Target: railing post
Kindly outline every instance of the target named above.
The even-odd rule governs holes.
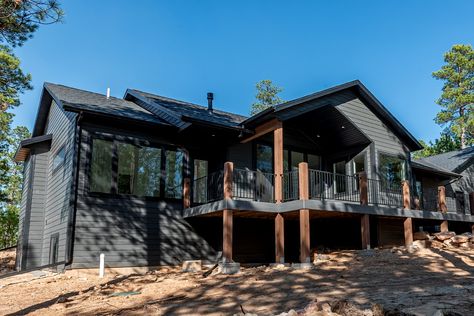
[[[233,211],[228,209],[224,209],[223,212],[223,262],[228,263],[233,262],[232,258],[233,250],[233,244],[232,246],[233,238]],[[224,199],[232,199],[233,173],[233,162],[226,162],[224,165],[224,174],[223,178],[224,184]]]
[[[365,172],[361,172],[358,174],[359,178],[360,198],[360,204],[363,205],[368,205],[368,180],[367,173]]]
[[[403,208],[407,210],[410,210],[411,208],[411,202],[410,189],[410,185],[408,180],[404,180],[402,183],[403,202]]]
[[[183,205],[184,209],[189,208],[191,205],[191,179],[189,178],[184,178],[183,181]]]
[[[469,193],[469,197],[470,209],[470,214],[473,215],[474,215],[474,192],[470,192],[472,193]]]
[[[438,210],[443,213],[445,213],[447,212],[446,199],[446,194],[445,190],[446,190],[444,186],[439,186],[438,189]]]
[[[310,263],[310,233],[309,210],[307,209],[299,209],[300,231],[300,263]],[[308,168],[308,164],[305,162],[303,162],[298,164],[299,176],[299,196],[300,200],[308,200],[309,198]]]
[[[274,194],[276,203],[281,203],[283,200],[283,159],[284,161],[283,154],[283,129],[281,121],[279,127],[274,130],[274,171],[275,175]]]

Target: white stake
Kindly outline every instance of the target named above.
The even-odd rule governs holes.
[[[107,88],[106,97],[108,99],[110,99],[110,88]]]
[[[102,252],[100,255],[99,275],[100,278],[104,277],[105,263],[105,256]]]

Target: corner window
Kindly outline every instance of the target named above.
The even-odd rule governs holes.
[[[53,160],[53,172],[57,170],[64,162],[65,158],[65,146],[63,145],[55,154]]]
[[[386,184],[400,184],[402,180],[406,180],[405,169],[405,162],[403,159],[393,156],[383,154],[379,154],[379,174],[382,181]]]
[[[100,139],[93,139],[92,148],[91,166],[90,179],[90,190],[93,192],[107,193],[111,193],[112,179],[112,164],[113,142]]]
[[[256,164],[257,170],[266,173],[273,173],[273,150],[271,146],[269,146],[261,144],[257,144],[256,149]]]

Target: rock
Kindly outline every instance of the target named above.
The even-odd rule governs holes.
[[[464,235],[457,235],[451,238],[451,240],[452,243],[460,244],[463,243],[467,243],[469,241],[469,237]]]
[[[325,303],[321,304],[320,310],[325,312],[330,313],[332,311],[331,307],[328,303]]]
[[[184,261],[182,265],[182,272],[198,272],[202,270],[202,261],[200,260],[186,260],[188,261]]]
[[[385,316],[385,314],[384,309],[382,305],[375,303],[377,304],[373,304],[371,309],[372,311],[372,315],[375,316]]]
[[[436,238],[437,239],[441,241],[446,241],[444,240],[450,239],[455,236],[456,236],[455,232],[448,231],[446,232],[435,233],[434,235]]]
[[[466,248],[470,248],[470,245],[472,245],[468,242],[464,242],[466,243],[461,243],[460,242],[459,247]]]
[[[412,246],[417,248],[422,249],[429,248],[431,246],[432,242],[429,240],[415,240]]]
[[[287,315],[290,316],[298,316],[298,314],[294,309],[290,309],[292,310],[288,311]]]
[[[428,240],[430,236],[428,232],[422,231],[417,231],[419,232],[415,232],[413,235],[414,240]]]

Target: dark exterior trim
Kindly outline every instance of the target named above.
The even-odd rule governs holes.
[[[19,162],[20,161],[24,161],[28,157],[30,149],[35,146],[39,145],[43,143],[47,144],[47,147],[51,145],[52,138],[52,134],[46,134],[48,135],[43,135],[34,137],[27,139],[21,141],[18,147],[14,156],[15,161]]]

